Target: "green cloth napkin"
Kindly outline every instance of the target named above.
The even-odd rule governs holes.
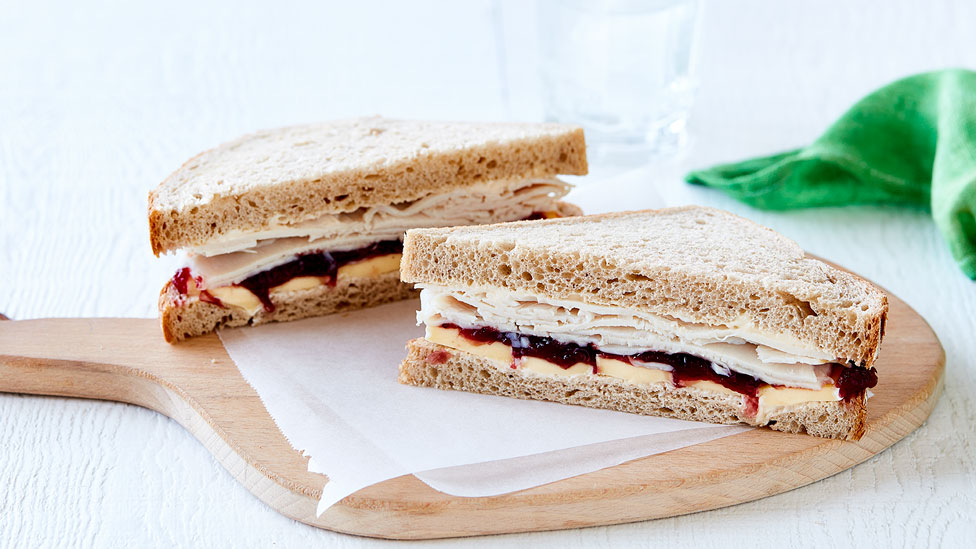
[[[732,196],[755,207],[775,210],[853,204],[911,204],[928,208],[960,267],[968,277],[976,279],[976,103],[976,71],[954,69],[921,74],[902,79],[877,90],[855,104],[818,139],[807,147],[766,157],[752,159],[688,173],[686,181],[721,189]]]

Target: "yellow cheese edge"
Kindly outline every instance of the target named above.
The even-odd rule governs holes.
[[[511,368],[515,361],[510,347],[500,342],[483,343],[464,338],[457,329],[427,325],[425,338],[430,342],[492,360],[500,368]],[[819,401],[840,401],[839,389],[830,384],[818,390],[767,386],[759,389],[759,409],[767,409]],[[620,379],[632,384],[673,383],[670,371],[636,366],[620,360],[597,357],[597,374]],[[538,374],[556,377],[566,377],[580,375],[593,375],[592,366],[580,363],[566,369],[543,359],[525,356],[516,367]],[[740,394],[710,380],[698,380],[687,385],[701,390],[730,395]]]
[[[207,290],[209,293],[221,301],[224,305],[236,307],[246,310],[252,316],[258,312],[263,306],[259,299],[251,292],[245,288],[238,286],[226,286]]]
[[[567,368],[562,367],[546,360],[533,357],[523,357],[519,363],[519,367],[537,374],[562,377],[569,377],[581,375],[591,374],[593,370],[592,366],[584,363],[577,363]]]
[[[794,405],[819,401],[841,401],[840,389],[831,384],[818,390],[782,387],[763,386],[759,391],[759,407],[763,409]]]
[[[687,384],[687,386],[706,391],[736,396],[740,396],[742,394],[725,387],[718,383],[708,380],[698,380]]]
[[[347,264],[337,268],[337,281],[351,278],[375,277],[398,270],[402,254],[397,253],[379,256]],[[212,295],[221,301],[224,305],[244,309],[253,317],[263,306],[259,299],[250,291],[240,286],[231,285],[206,290]],[[271,288],[270,294],[305,290],[329,283],[327,277],[301,276],[292,279],[278,286]],[[191,279],[188,289],[188,294],[192,296],[199,296],[199,290]]]
[[[337,279],[342,280],[345,278],[355,278],[374,277],[399,270],[402,254],[394,253],[375,257],[343,265],[337,270]]]
[[[497,362],[499,367],[510,367],[514,360],[513,354],[509,346],[499,342],[483,343],[464,338],[457,329],[433,326],[427,325],[425,336],[427,340],[453,349],[462,351]]]
[[[634,366],[626,362],[620,360],[597,357],[597,368],[599,374],[626,380],[631,383],[640,384],[665,383],[672,383],[672,376],[670,372],[665,370]]]

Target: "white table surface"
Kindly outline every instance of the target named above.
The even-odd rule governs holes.
[[[23,2],[0,5],[0,311],[16,319],[56,316],[154,316],[157,291],[176,265],[173,258],[154,259],[149,250],[145,216],[147,191],[194,153],[253,129],[362,114],[449,119],[540,119],[532,10],[517,1],[262,6],[249,3]],[[620,526],[465,540],[477,547],[530,543],[540,547],[697,546],[753,545],[774,546],[962,546],[976,534],[976,406],[971,395],[976,394],[976,286],[957,269],[925,212],[882,207],[773,213],[754,211],[711,191],[685,186],[676,175],[684,168],[786,149],[809,141],[858,97],[897,76],[947,66],[976,66],[976,4],[964,2],[768,2],[708,1],[703,14],[698,66],[701,86],[691,123],[692,143],[678,166],[662,166],[648,182],[670,203],[696,202],[730,209],[784,232],[812,252],[838,262],[878,282],[916,308],[941,337],[947,353],[946,391],[926,426],[868,462],[823,481],[778,496],[707,513]],[[318,530],[282,517],[248,494],[180,425],[154,412],[124,404],[0,394],[0,546],[300,545],[355,547],[387,543]],[[586,185],[596,185],[612,167],[595,165]]]

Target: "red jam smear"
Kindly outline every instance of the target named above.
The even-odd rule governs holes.
[[[875,368],[871,368],[857,367],[852,365],[846,366],[835,363],[831,365],[830,377],[834,380],[834,385],[839,388],[839,392],[842,399],[846,401],[863,394],[865,390],[876,386],[878,382],[877,372]]]
[[[194,281],[196,288],[200,286],[202,281],[200,277],[193,277],[189,267],[183,267],[176,273],[172,279],[172,283],[179,293],[183,296],[187,295],[190,280]],[[198,297],[202,301],[214,304],[223,307],[224,306],[220,299],[214,296],[208,290],[201,290]]]
[[[673,383],[678,387],[685,387],[695,381],[711,381],[746,396],[746,412],[754,415],[758,406],[758,391],[766,383],[746,374],[731,371],[729,375],[721,374],[712,369],[712,361],[686,353],[671,353],[652,351],[631,355],[618,355],[599,351],[591,344],[584,346],[573,343],[561,343],[549,337],[526,335],[515,332],[503,332],[490,327],[464,328],[447,322],[440,327],[458,330],[463,337],[479,343],[499,342],[510,346],[516,359],[527,356],[543,359],[567,369],[578,363],[584,363],[593,366],[593,373],[597,373],[596,356],[632,363],[657,363],[671,366]],[[865,390],[877,384],[876,370],[843,365],[835,363],[831,368],[830,376],[840,391],[840,397],[846,401],[863,394]]]
[[[270,290],[297,277],[308,276],[327,278],[329,286],[335,286],[339,268],[348,264],[385,255],[402,253],[403,245],[401,240],[388,240],[374,243],[359,249],[344,251],[314,251],[298,255],[294,260],[248,277],[236,285],[246,288],[258,298],[267,312],[273,312],[276,308],[270,297]],[[182,295],[186,295],[189,280],[193,279],[189,267],[184,267],[175,274],[172,280],[174,286]],[[223,306],[219,299],[203,290],[200,295],[201,300]],[[197,286],[201,285],[200,280],[196,278]]]
[[[503,332],[489,327],[471,328],[465,328],[452,324],[442,324],[441,327],[455,329],[466,338],[481,343],[499,342],[511,346],[513,355],[517,359],[524,357],[533,357],[543,359],[558,365],[563,369],[567,369],[578,363],[583,363],[589,365],[593,368],[593,373],[597,373],[596,366],[597,351],[592,345],[582,346],[571,344],[561,343],[549,337],[545,337],[519,334],[515,332]]]
[[[674,384],[679,387],[684,387],[695,381],[712,381],[728,389],[745,395],[751,398],[758,398],[759,389],[764,383],[749,375],[731,371],[728,376],[717,373],[712,367],[712,362],[703,358],[685,353],[669,353],[653,351],[649,351],[635,355],[624,356],[603,354],[608,358],[627,361],[631,363],[638,362],[667,364],[673,368],[672,375]]]
[[[181,295],[186,295],[188,291],[188,284],[192,277],[189,267],[183,267],[173,276],[172,281],[173,285]]]

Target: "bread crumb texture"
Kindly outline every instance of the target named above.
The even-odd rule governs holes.
[[[795,242],[773,231],[731,213],[704,207],[686,207],[483,226],[408,230],[400,273],[405,282],[435,284],[454,287],[487,286],[537,294],[554,299],[576,299],[599,305],[636,308],[688,322],[720,326],[740,325],[813,344],[843,361],[860,366],[872,366],[881,341],[888,306],[886,294],[863,279],[807,256]]]
[[[329,213],[348,212],[364,207],[409,201],[431,194],[491,179],[549,177],[561,174],[585,175],[587,166],[582,128],[562,124],[431,122],[398,120],[370,117],[274,129],[242,137],[193,157],[149,194],[150,238],[154,254],[202,244],[231,230],[254,231],[275,224],[294,224]]]

